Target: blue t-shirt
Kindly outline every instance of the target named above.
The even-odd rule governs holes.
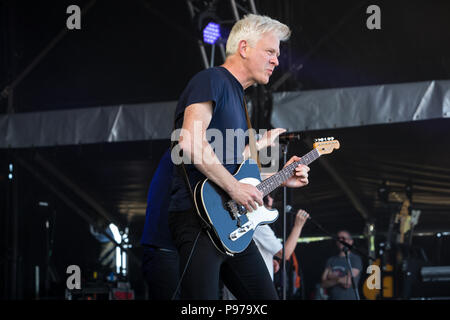
[[[144,245],[151,245],[168,249],[176,250],[175,246],[173,245],[168,225],[168,208],[169,204],[173,170],[174,166],[170,157],[170,149],[168,149],[162,157],[151,181],[148,193],[147,202],[146,217],[141,242]]]
[[[176,127],[181,129],[185,108],[191,104],[212,101],[213,103],[213,113],[211,121],[207,129],[207,138],[221,162],[228,171],[233,174],[237,169],[239,164],[243,161],[242,154],[248,139],[244,134],[248,129],[244,107],[244,91],[242,86],[236,78],[224,67],[213,67],[202,71],[196,74],[191,80],[183,92],[178,102],[175,113]],[[171,199],[169,211],[182,211],[187,210],[193,207],[191,197],[184,180],[177,168],[174,168],[171,195]],[[193,164],[186,165],[192,191],[198,182],[206,178]],[[216,136],[208,136],[208,132],[214,135],[220,132],[223,139],[223,143],[219,143],[221,139]],[[228,139],[227,136],[227,129],[231,129],[236,131],[228,131]]]

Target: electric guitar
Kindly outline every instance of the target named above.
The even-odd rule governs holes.
[[[241,252],[247,248],[251,241],[255,230],[258,225],[273,223],[278,217],[278,211],[275,209],[268,209],[262,206],[251,212],[247,212],[244,206],[239,205],[228,196],[229,195],[209,179],[206,179],[197,183],[194,190],[194,201],[198,214],[208,227],[207,233],[215,246],[219,251],[231,255]],[[307,165],[319,158],[322,155],[331,153],[335,149],[339,149],[340,145],[338,141],[333,138],[317,139],[313,146],[313,149],[299,160],[287,166],[275,174],[261,182],[260,172],[258,167],[254,160],[250,159],[243,162],[234,174],[235,179],[243,183],[247,183],[253,185],[266,196],[294,175],[296,167],[300,164]]]

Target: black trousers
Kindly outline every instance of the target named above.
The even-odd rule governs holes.
[[[143,275],[148,285],[149,300],[170,300],[175,292],[179,277],[179,259],[177,251],[167,251],[151,247],[144,247],[142,263],[142,269]],[[174,296],[175,300],[180,296]]]
[[[190,255],[196,238],[200,232],[195,248],[181,283],[180,299],[195,299],[210,300],[219,299],[219,278],[224,283],[238,300],[277,300],[278,296],[267,268],[255,243],[252,241],[246,250],[233,256],[229,256],[218,251],[205,231],[201,229],[200,218],[192,209],[186,211],[169,213],[169,226],[175,246],[177,247],[180,259],[180,276],[183,271]]]

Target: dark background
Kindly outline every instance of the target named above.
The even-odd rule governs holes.
[[[15,103],[17,112],[36,111],[127,103],[176,100],[191,76],[203,67],[196,41],[198,32],[184,1],[97,1],[82,18],[81,30],[68,31],[66,35],[17,89]],[[292,66],[303,63],[305,67],[278,91],[296,90],[299,86],[303,90],[447,79],[450,73],[450,41],[448,15],[450,6],[447,1],[349,1],[255,1],[258,12],[281,20],[292,27],[292,36],[282,52],[280,65],[271,79],[272,84]],[[66,26],[66,7],[75,3],[82,9],[89,1],[1,1],[2,25],[0,83],[4,86],[17,76]],[[366,9],[371,3],[381,7],[382,30],[369,30],[366,26],[367,14]],[[219,1],[217,16],[227,21],[233,19],[228,1]]]

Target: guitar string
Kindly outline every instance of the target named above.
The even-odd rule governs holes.
[[[307,165],[317,159],[320,155],[316,149],[312,149],[309,153],[305,155],[298,161],[292,163],[274,175],[263,181],[256,186],[258,190],[263,192],[264,196],[265,196],[274,190],[285,181],[289,179],[293,174],[294,169],[299,165],[297,164],[302,164]]]

